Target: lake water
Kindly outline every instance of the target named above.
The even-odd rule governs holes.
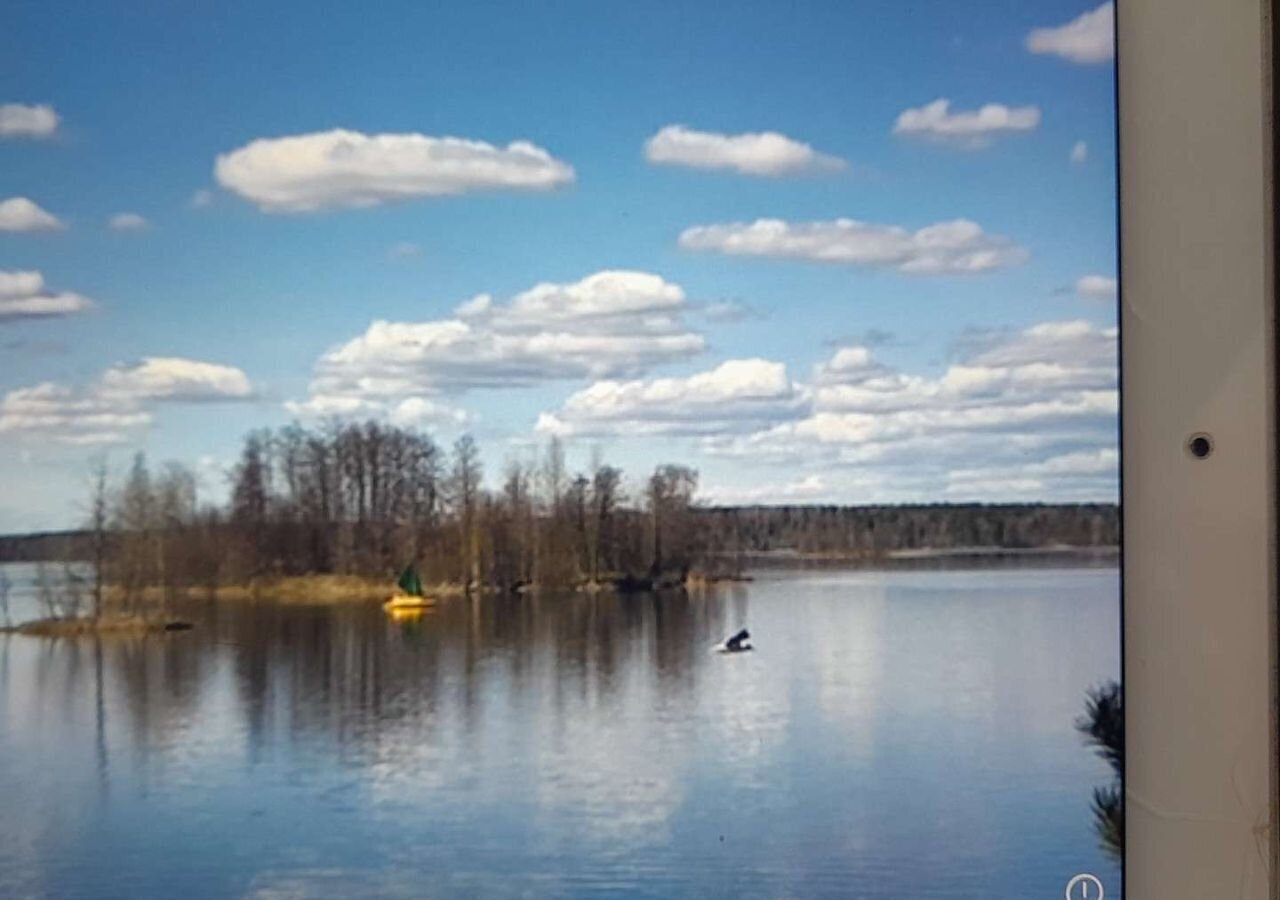
[[[194,632],[145,639],[57,641],[0,634],[0,897],[530,897],[993,898],[1058,900],[1073,873],[1092,871],[1119,897],[1119,867],[1098,848],[1089,807],[1092,789],[1112,777],[1072,728],[1088,687],[1119,675],[1119,577],[1115,568],[765,572],[754,582],[703,595],[515,598],[449,602],[416,623],[394,624],[376,607],[196,606]],[[11,566],[14,618],[32,615],[31,567]],[[721,656],[710,646],[744,623],[752,631],[755,652]]]

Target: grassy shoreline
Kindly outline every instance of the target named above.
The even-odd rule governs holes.
[[[330,605],[384,602],[397,592],[388,579],[355,575],[311,574],[257,580],[241,584],[197,585],[180,589],[177,594],[180,599],[201,601],[256,602],[309,605]],[[622,594],[685,588],[691,590],[707,588],[719,583],[749,581],[747,576],[724,576],[693,572],[683,580],[676,578],[658,581],[613,578],[598,583],[587,582],[562,588],[567,592],[589,594]],[[423,585],[423,595],[438,599],[466,596],[466,591],[462,583],[445,582]],[[146,587],[134,598],[147,605],[161,603],[165,597],[159,587]],[[118,587],[108,586],[108,606],[117,607],[125,605],[123,594]],[[472,591],[477,594],[490,595],[509,592],[487,584]],[[532,586],[522,585],[511,589],[510,593],[522,594],[536,591]]]
[[[113,636],[131,636],[191,630],[193,626],[188,622],[159,617],[130,614],[107,614],[95,619],[90,616],[59,617],[39,619],[8,627],[0,628],[0,633],[5,633],[44,637],[75,637],[108,635]]]

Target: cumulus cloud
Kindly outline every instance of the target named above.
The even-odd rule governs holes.
[[[773,219],[697,226],[684,230],[678,241],[685,249],[716,252],[732,255],[768,257],[860,266],[891,268],[902,273],[928,275],[959,274],[985,272],[1020,264],[1030,255],[1007,238],[986,233],[978,223],[963,219],[941,222],[912,231],[895,225],[880,225],[844,218],[829,221],[795,222]]]
[[[1055,55],[1072,62],[1085,64],[1104,63],[1113,59],[1115,50],[1114,17],[1113,2],[1107,2],[1061,26],[1036,28],[1029,33],[1026,40],[1027,49],[1032,53]]]
[[[1088,159],[1088,147],[1086,142],[1081,140],[1076,142],[1072,147],[1069,156],[1071,163],[1077,165],[1082,164]]]
[[[248,379],[240,370],[222,365],[172,357],[151,357],[132,364],[110,367],[91,385],[79,389],[52,381],[8,391],[0,401],[0,434],[39,439],[74,445],[99,445],[125,442],[138,430],[153,423],[155,406],[164,403],[235,401],[249,399],[254,395]]]
[[[585,324],[589,330],[631,328],[635,317],[646,330],[664,330],[675,325],[669,314],[685,306],[685,294],[681,287],[653,274],[635,271],[612,271],[606,270],[572,283],[541,283],[515,296],[506,308],[493,315],[494,320],[506,327],[543,327],[569,323]]]
[[[19,103],[0,104],[0,139],[11,138],[32,138],[36,139],[52,137],[56,132],[60,119],[53,107],[46,105],[30,105]]]
[[[471,415],[464,409],[437,399],[418,396],[385,399],[348,394],[316,394],[303,401],[289,401],[284,404],[287,411],[301,418],[324,419],[333,417],[345,419],[385,419],[398,426],[414,428],[464,426],[471,422]]]
[[[699,131],[680,125],[670,125],[661,129],[645,143],[646,158],[652,163],[711,170],[732,170],[741,174],[757,176],[776,176],[806,172],[841,169],[846,165],[841,159],[818,152],[808,144],[772,131],[728,135],[723,133]]]
[[[541,283],[501,303],[483,294],[462,303],[449,318],[415,322],[374,321],[364,333],[327,351],[317,364],[308,399],[291,407],[296,413],[324,411],[352,415],[410,397],[430,397],[475,389],[525,387],[563,379],[633,377],[656,365],[688,359],[706,349],[703,336],[690,330],[684,320],[688,305],[682,288],[652,273],[607,269],[571,283]]]
[[[147,357],[136,363],[109,368],[101,376],[98,390],[103,396],[147,401],[156,400],[198,402],[214,400],[247,399],[253,395],[251,384],[244,372],[234,367],[174,357]]]
[[[516,141],[502,147],[480,141],[449,137],[433,137],[415,133],[370,135],[348,130],[335,130],[277,138],[262,138],[217,157],[213,174],[220,185],[257,205],[263,212],[298,213],[337,208],[369,207],[393,200],[459,194],[480,190],[550,190],[574,181],[574,168],[529,141]]]
[[[709,486],[699,492],[699,499],[711,505],[737,505],[807,503],[822,502],[832,497],[832,487],[821,475],[812,474],[790,481],[756,483],[749,486]]]
[[[122,231],[135,231],[147,229],[149,222],[141,215],[134,212],[122,212],[112,215],[108,221],[108,227],[113,230]]]
[[[865,343],[840,346],[814,366],[806,383],[793,378],[782,363],[758,358],[731,360],[713,368],[682,377],[598,380],[538,417],[537,432],[586,441],[630,436],[685,441],[706,456],[711,477],[705,498],[718,503],[841,502],[895,502],[940,500],[1115,500],[1117,488],[1117,331],[1083,321],[1045,322],[1017,331],[987,332],[968,338],[962,358],[937,374],[903,371],[885,363]],[[769,478],[761,468],[783,465],[795,471],[785,482]]]
[[[73,445],[88,445],[118,443],[125,441],[130,432],[148,425],[153,421],[151,413],[134,405],[114,403],[92,392],[77,392],[69,387],[51,382],[45,382],[33,386],[10,390],[0,401],[0,435],[36,437]]]
[[[750,431],[779,420],[804,414],[805,392],[788,378],[784,364],[757,358],[727,361],[711,370],[685,377],[626,381],[606,380],[597,382],[569,397],[558,411],[541,415],[536,426],[539,432],[561,436],[592,436],[648,434],[715,434]]]
[[[1076,281],[1075,288],[1076,295],[1086,299],[1107,301],[1116,299],[1119,284],[1115,278],[1096,274],[1084,275]]]
[[[938,99],[919,108],[909,108],[900,113],[893,128],[894,134],[922,138],[968,148],[987,147],[995,137],[1005,134],[1030,132],[1038,126],[1041,116],[1039,109],[1034,106],[1011,107],[996,103],[987,104],[974,111],[951,111],[949,99]]]
[[[770,462],[860,473],[867,490],[876,490],[876,478],[884,485],[910,485],[916,500],[947,495],[957,499],[1114,499],[1117,473],[1115,448],[1118,412],[1116,330],[1079,321],[1041,323],[1019,332],[990,334],[961,360],[935,376],[898,371],[878,361],[866,346],[842,347],[815,368],[808,406],[802,416],[794,416],[749,433],[724,432],[701,439],[704,451],[743,463]]]
[[[200,209],[208,207],[212,204],[214,197],[213,192],[207,189],[199,189],[193,192],[188,202],[189,207],[193,209]]]
[[[58,218],[45,210],[28,198],[19,196],[0,201],[0,231],[13,232],[25,232],[63,229],[64,225]]]
[[[67,317],[85,312],[94,308],[94,303],[88,298],[72,292],[54,292],[47,290],[42,273],[35,271],[0,271],[0,325],[9,322],[30,319]]]

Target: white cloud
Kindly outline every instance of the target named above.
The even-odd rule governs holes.
[[[1034,106],[1011,107],[996,103],[987,104],[974,111],[962,112],[951,112],[949,99],[938,99],[919,108],[908,108],[898,116],[893,129],[894,134],[923,138],[970,148],[977,148],[989,145],[995,136],[1012,133],[1024,133],[1035,129],[1041,118],[1040,110]]]
[[[685,325],[686,301],[682,288],[656,275],[639,271],[605,270],[571,283],[541,283],[500,304],[483,293],[460,305],[451,318],[414,322],[373,321],[364,333],[327,351],[318,362],[308,398],[289,407],[297,413],[323,411],[360,416],[393,400],[462,392],[472,389],[522,387],[559,380],[635,376],[656,365],[689,359],[705,350],[706,340]]]
[[[72,445],[90,445],[124,442],[131,431],[148,426],[152,420],[151,413],[134,405],[114,403],[91,392],[79,393],[64,385],[47,382],[8,391],[0,401],[0,434],[41,438]]]
[[[820,502],[830,499],[832,488],[821,475],[812,474],[783,483],[772,482],[756,483],[749,486],[710,486],[699,491],[699,499],[711,505],[798,504]]]
[[[0,298],[7,298],[27,296],[42,292],[45,284],[42,274],[37,271],[0,271]]]
[[[13,197],[0,201],[0,231],[15,232],[26,232],[46,230],[57,230],[66,227],[59,219],[26,197]]]
[[[213,192],[207,189],[199,189],[193,192],[188,202],[189,207],[196,209],[206,208],[212,204],[214,197]]]
[[[889,502],[953,500],[1115,500],[1118,480],[1116,330],[1081,321],[1044,322],[1019,331],[970,335],[963,358],[938,374],[903,372],[884,363],[862,344],[839,347],[814,367],[810,384],[795,382],[781,363],[762,359],[731,360],[712,369],[681,377],[596,381],[539,417],[537,432],[587,440],[640,436],[667,441],[684,440],[707,457],[700,467],[710,474],[704,497],[718,503]],[[786,466],[790,476],[782,482],[768,476]]]
[[[37,271],[0,271],[0,323],[27,319],[64,317],[86,312],[94,307],[94,303],[88,298],[72,292],[51,292],[46,289],[43,275]]]
[[[109,368],[101,376],[98,391],[104,396],[142,400],[162,400],[197,402],[214,400],[247,399],[253,396],[251,384],[243,371],[233,367],[175,357],[147,357],[136,363]]]
[[[702,438],[704,452],[733,459],[737,465],[782,464],[857,475],[865,494],[844,499],[935,499],[943,495],[959,499],[1115,499],[1117,471],[1116,438],[1118,411],[1116,329],[1075,321],[1042,323],[1019,332],[988,335],[961,360],[935,376],[898,371],[877,361],[865,346],[843,347],[815,368],[808,404],[801,416],[782,416],[766,427],[745,434],[726,429]]]
[[[713,369],[686,377],[623,381],[601,380],[570,396],[557,412],[540,415],[537,431],[563,436],[638,434],[715,434],[749,431],[804,412],[805,392],[788,378],[784,364],[756,358],[727,361]]]
[[[415,243],[407,241],[402,241],[394,244],[388,248],[386,255],[389,260],[404,260],[416,258],[421,256],[423,252],[421,246]]]
[[[1031,31],[1026,40],[1026,46],[1032,53],[1055,55],[1073,62],[1086,64],[1107,62],[1113,59],[1115,46],[1113,3],[1107,2],[1061,26],[1038,28]]]
[[[463,409],[440,401],[422,397],[408,397],[390,407],[388,413],[391,423],[401,427],[424,427],[443,424],[447,425],[464,426],[471,420],[470,415]]]
[[[1114,481],[1119,470],[1119,452],[1114,448],[1103,448],[1053,456],[1043,461],[1009,467],[1000,473],[989,467],[951,469],[947,474],[946,494],[958,501],[1001,501],[1038,500],[1053,490],[1079,491],[1081,497],[1113,499],[1106,494],[1106,487]]]
[[[1071,163],[1077,165],[1082,164],[1088,159],[1088,147],[1085,141],[1081,140],[1074,143],[1071,149],[1069,156]]]
[[[335,208],[369,207],[393,200],[458,194],[479,190],[548,190],[573,182],[574,168],[532,143],[516,140],[505,147],[452,137],[432,137],[415,133],[370,135],[348,130],[335,130],[277,138],[262,138],[217,157],[214,172],[218,184],[256,204],[264,212],[295,213]]]
[[[775,176],[805,172],[842,169],[845,165],[844,160],[818,152],[809,145],[773,131],[729,135],[720,133],[693,130],[680,125],[670,125],[661,129],[645,143],[645,153],[649,163],[675,165],[701,169],[728,169],[742,174],[758,176]]]
[[[0,139],[9,138],[47,138],[55,135],[59,122],[59,116],[50,105],[29,105],[18,103],[0,104]]]
[[[769,257],[895,269],[901,273],[935,275],[985,272],[1016,265],[1026,260],[1030,255],[1007,238],[988,234],[976,223],[963,219],[941,222],[913,231],[894,225],[879,225],[843,218],[830,221],[791,222],[775,219],[697,226],[684,230],[678,241],[686,249],[718,252],[733,255]]]
[[[124,231],[134,231],[146,229],[149,224],[145,217],[135,212],[122,212],[112,215],[108,221],[108,227],[113,230]]]
[[[1107,301],[1116,299],[1118,289],[1118,283],[1116,278],[1094,274],[1089,274],[1078,279],[1075,285],[1075,290],[1078,296],[1086,299]]]
[[[130,365],[116,366],[105,371],[95,383],[80,389],[52,382],[11,390],[0,401],[0,433],[73,445],[93,445],[121,443],[153,422],[155,405],[165,403],[246,400],[254,395],[245,373],[231,367],[185,359],[151,357]]]
[[[1038,473],[1079,475],[1112,474],[1118,471],[1120,459],[1118,450],[1114,448],[1102,448],[1100,449],[1066,454],[1052,457],[1040,463],[1033,464],[1027,468]]]
[[[463,427],[471,421],[471,415],[462,408],[431,398],[412,396],[397,400],[378,399],[349,394],[315,394],[304,401],[289,401],[285,403],[286,410],[295,416],[317,419],[333,417],[344,419],[385,419],[400,427]]]
[[[655,322],[661,329],[672,324],[667,315],[685,305],[684,291],[679,285],[667,282],[658,275],[637,271],[605,270],[573,283],[541,283],[517,295],[501,313],[500,321],[505,326],[545,327],[568,323],[588,323],[591,329],[610,327],[611,323],[620,323],[628,330],[633,326],[632,317],[641,317],[641,325],[648,331]]]
[[[829,361],[819,364],[815,369],[815,383],[837,384],[849,381],[861,381],[881,371],[881,367],[874,362],[871,351],[868,347],[860,345],[852,345],[838,348]]]
[[[480,294],[460,304],[454,310],[455,315],[460,318],[475,318],[489,313],[493,307],[493,299],[491,295],[485,294]]]

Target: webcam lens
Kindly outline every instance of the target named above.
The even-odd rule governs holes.
[[[1207,434],[1203,433],[1193,434],[1188,440],[1186,445],[1188,451],[1195,459],[1205,459],[1213,452],[1213,445],[1211,437]]]

